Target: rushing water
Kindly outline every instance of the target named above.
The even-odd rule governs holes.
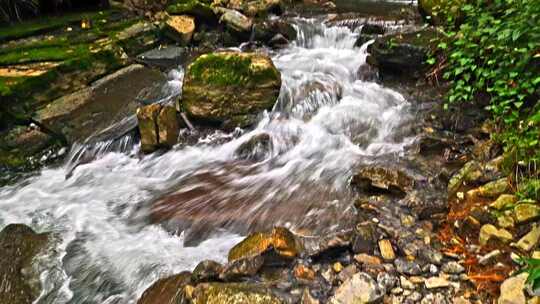
[[[399,94],[376,84],[357,80],[357,69],[365,63],[366,47],[354,48],[356,33],[345,27],[328,27],[319,19],[297,19],[296,24],[300,37],[291,46],[272,55],[275,63],[282,73],[283,83],[281,95],[274,110],[261,116],[259,124],[252,130],[238,130],[230,134],[215,133],[192,146],[181,145],[162,155],[157,154],[137,158],[138,147],[125,138],[117,141],[119,152],[110,152],[112,141],[98,145],[92,159],[74,168],[69,164],[59,168],[45,168],[39,175],[0,190],[0,228],[11,223],[25,223],[40,232],[52,231],[56,237],[54,249],[37,261],[44,289],[37,303],[134,303],[147,286],[159,278],[192,268],[203,259],[224,260],[227,250],[251,229],[266,227],[275,224],[285,225],[296,231],[310,234],[330,231],[338,228],[339,219],[349,207],[352,196],[348,189],[348,181],[355,167],[380,156],[401,153],[411,139],[405,127],[411,117],[407,101]],[[268,134],[272,144],[257,160],[238,159],[235,150],[255,135]],[[193,241],[194,247],[183,246],[188,234]],[[177,76],[170,85],[179,84]]]

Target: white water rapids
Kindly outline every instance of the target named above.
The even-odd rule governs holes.
[[[400,94],[374,83],[357,80],[357,69],[365,63],[366,47],[354,48],[357,33],[343,27],[328,27],[319,19],[296,19],[299,37],[291,46],[272,55],[274,62],[282,73],[283,82],[281,96],[273,111],[262,116],[258,125],[252,130],[238,131],[224,143],[212,143],[212,137],[196,145],[177,147],[164,154],[136,157],[137,147],[130,153],[108,152],[91,162],[78,166],[69,179],[65,179],[66,167],[45,168],[36,176],[0,189],[0,229],[11,223],[25,223],[39,232],[54,232],[56,239],[54,249],[36,263],[41,273],[43,291],[36,303],[134,303],[146,288],[157,279],[193,268],[202,259],[225,260],[228,249],[241,240],[238,227],[254,228],[264,220],[298,229],[309,227],[309,231],[325,231],[333,227],[316,227],[320,214],[327,209],[350,205],[348,181],[355,167],[365,159],[391,154],[399,154],[412,139],[402,128],[411,117],[408,103]],[[148,219],[152,203],[171,193],[180,195],[183,199],[175,204],[189,207],[179,213],[183,215],[197,213],[193,220],[200,226],[221,221],[207,238],[201,239],[195,247],[184,247],[184,234],[174,235]],[[263,132],[270,136],[273,146],[264,159],[254,162],[238,161],[234,152],[241,144]],[[234,214],[234,224],[230,217],[220,218],[226,212]],[[228,203],[235,207],[235,211],[225,210]],[[286,212],[297,208],[302,215]],[[154,211],[160,212],[168,207],[158,207]]]

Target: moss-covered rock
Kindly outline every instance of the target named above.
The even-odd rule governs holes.
[[[204,283],[197,286],[193,292],[193,303],[198,304],[277,304],[283,303],[283,301],[271,292],[268,288],[261,284],[247,283]]]
[[[514,209],[515,218],[518,223],[521,223],[537,219],[540,217],[540,206],[539,206],[535,204],[530,204],[524,203],[526,204],[521,204],[517,205]]]
[[[229,251],[228,260],[231,262],[241,259],[256,256],[266,252],[272,250],[281,257],[288,259],[293,258],[300,255],[303,249],[301,243],[296,238],[294,234],[285,228],[277,227],[270,232],[257,232],[250,235],[241,242],[236,245]]]
[[[193,118],[205,121],[224,124],[231,127],[238,126],[244,127],[254,123],[257,114],[264,110],[272,108],[278,98],[281,85],[281,75],[268,56],[256,53],[223,52],[202,55],[188,66],[184,79],[182,103],[187,113]]]
[[[401,33],[379,37],[368,47],[368,51],[372,56],[374,60],[369,63],[377,66],[381,72],[382,76],[389,75],[405,75],[409,76],[420,77],[422,73],[427,67],[425,62],[430,49],[434,47],[433,38],[437,37],[440,33],[435,29],[431,28],[427,28],[416,32],[406,33]]]
[[[31,303],[38,297],[40,290],[39,275],[32,271],[32,261],[45,247],[50,237],[46,234],[37,234],[30,228],[21,224],[12,224],[5,227],[0,233],[0,269],[2,284],[3,288],[0,288],[0,303],[21,304],[26,304]]]
[[[171,304],[182,303],[185,296],[184,288],[191,283],[191,273],[187,272],[182,272],[182,273],[158,280],[143,293],[137,304],[158,304],[169,303]]]

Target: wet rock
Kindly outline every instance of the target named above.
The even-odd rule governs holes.
[[[266,158],[272,149],[272,141],[270,136],[266,133],[261,133],[263,134],[256,135],[247,141],[243,143],[236,149],[235,154],[236,158],[256,161],[260,161]]]
[[[415,77],[419,77],[426,67],[425,62],[430,45],[430,40],[439,34],[436,30],[430,28],[416,32],[384,36],[375,40],[375,42],[368,47],[368,51],[374,58],[377,66],[383,75],[402,74]]]
[[[191,273],[186,271],[176,275],[158,280],[147,289],[146,289],[136,304],[150,304],[173,303],[183,303],[185,297],[184,288],[186,285],[191,284]]]
[[[244,258],[256,256],[260,255],[268,251],[271,251],[275,253],[280,257],[284,259],[291,259],[297,256],[302,252],[302,248],[300,242],[296,239],[295,235],[285,228],[277,227],[270,232],[259,232],[251,234],[241,242],[233,247],[229,252],[228,258],[229,262]]]
[[[176,110],[173,106],[163,106],[159,104],[151,104],[137,109],[137,117],[141,139],[141,148],[143,152],[150,153],[161,147],[171,148],[175,143],[176,145],[180,128]]]
[[[289,43],[289,41],[283,35],[278,33],[268,42],[268,45],[273,48],[285,48]]]
[[[327,254],[331,255],[337,251],[345,250],[351,246],[352,241],[351,241],[354,237],[354,233],[352,229],[349,229],[320,237],[303,237],[299,239],[306,255],[312,257],[316,257],[320,258],[326,256]]]
[[[462,265],[455,261],[452,261],[442,265],[441,270],[446,273],[451,274],[459,274],[465,271],[465,269]]]
[[[140,136],[141,138],[141,147],[142,151],[147,152],[153,152],[158,146],[159,142],[159,138],[157,128],[157,118],[161,109],[161,105],[157,104],[154,104],[137,109],[137,116]]]
[[[464,184],[473,183],[481,178],[483,173],[482,166],[479,162],[475,161],[470,161],[465,164],[457,173],[453,175],[448,184],[448,193],[451,195],[456,193],[460,187]]]
[[[467,196],[473,198],[478,196],[488,198],[495,198],[510,191],[510,188],[506,178],[502,178],[488,183],[476,189],[471,190],[467,192]]]
[[[217,262],[210,260],[204,260],[197,265],[193,271],[192,276],[192,280],[195,282],[205,282],[214,280],[218,278],[220,274],[223,270],[223,265]]]
[[[41,287],[40,282],[39,273],[35,273],[32,269],[33,259],[44,250],[49,240],[48,234],[37,234],[32,229],[25,225],[19,224],[10,224],[3,229],[0,233],[0,270],[1,276],[0,299],[0,303],[21,304],[32,303],[39,295]]]
[[[405,277],[404,276],[400,276],[400,286],[405,289],[409,290],[413,290],[415,289],[415,285],[409,280]]]
[[[368,275],[364,273],[359,273],[343,283],[335,292],[334,296],[330,299],[329,303],[336,304],[343,304],[366,303],[373,303],[381,299],[384,294],[375,281]]]
[[[433,277],[426,279],[425,282],[424,281],[426,288],[429,289],[439,288],[446,287],[450,286],[450,282],[446,279],[442,277]]]
[[[368,34],[360,34],[357,39],[354,45],[356,47],[360,47],[371,40],[373,40],[377,38],[377,36],[376,35]],[[374,63],[373,65],[369,64],[367,65],[372,67],[376,66],[376,65],[375,61],[371,61]],[[368,62],[368,60],[365,61]]]
[[[260,270],[266,260],[261,256],[253,256],[235,260],[227,264],[219,275],[219,278],[224,281],[235,281],[243,278],[250,277],[254,276]]]
[[[443,257],[442,253],[431,248],[427,247],[423,248],[418,252],[418,256],[422,259],[430,263],[437,265],[441,265],[442,263]]]
[[[282,36],[289,41],[296,40],[297,36],[296,30],[290,23],[285,20],[279,19],[274,19],[270,20],[266,20],[258,22],[253,25],[253,39],[257,41],[261,41],[262,43],[267,44],[278,34]]]
[[[402,274],[413,275],[418,275],[422,273],[422,272],[421,268],[419,264],[413,261],[406,261],[408,260],[401,258],[399,258],[394,261],[394,265],[396,266],[397,273],[398,272]]]
[[[362,28],[360,32],[361,34],[372,35],[383,35],[385,32],[385,28],[383,25],[379,24],[369,23],[365,23],[362,27]]]
[[[488,224],[486,224],[481,227],[479,235],[479,244],[482,245],[486,245],[489,240],[493,238],[505,243],[510,241],[514,238],[513,237],[511,233],[504,229],[497,229],[494,225]]]
[[[392,247],[392,245],[388,239],[381,239],[383,240],[379,240],[378,245],[379,243],[379,249],[383,258],[384,259],[388,261],[393,261],[396,257],[395,253]]]
[[[497,223],[499,227],[504,228],[513,228],[515,224],[514,218],[511,215],[511,211],[510,214],[504,214],[497,217]]]
[[[337,278],[340,282],[344,282],[349,279],[352,278],[353,275],[359,272],[359,270],[356,265],[352,264],[351,264],[342,269],[339,273],[337,277]]]
[[[369,254],[373,253],[375,248],[375,244],[377,239],[375,233],[374,225],[370,224],[360,225],[355,229],[355,234],[353,238],[352,245],[352,249],[354,253],[365,253]]]
[[[498,249],[497,249],[490,252],[479,258],[478,263],[482,265],[486,265],[490,263],[496,259],[502,252]]]
[[[524,292],[524,286],[527,279],[528,275],[527,273],[523,273],[516,276],[513,276],[507,279],[501,284],[500,291],[500,295],[497,302],[499,304],[526,304],[526,298]]]
[[[518,198],[514,195],[506,194],[502,194],[491,204],[490,205],[491,208],[498,210],[506,209],[506,208],[510,207],[517,202]]]
[[[366,81],[377,82],[379,77],[377,68],[369,64],[363,64],[358,68],[357,75],[358,79],[362,81]],[[370,60],[371,56],[368,56],[366,60]],[[359,37],[360,41],[361,37]],[[364,43],[367,42],[366,40]]]
[[[182,102],[185,109],[190,116],[196,119],[227,125],[231,127],[237,126],[244,127],[253,123],[258,113],[273,106],[279,94],[281,86],[281,77],[279,72],[275,67],[270,58],[265,55],[255,53],[221,52],[199,56],[193,63],[188,66],[184,79]]]
[[[539,242],[540,238],[540,227],[539,227],[535,224],[533,224],[532,229],[524,236],[517,242],[516,246],[527,253],[529,251],[536,247]]]
[[[386,272],[382,272],[377,275],[377,282],[380,288],[385,291],[389,291],[395,287],[398,281],[397,277]]]
[[[195,21],[193,17],[185,15],[179,15],[177,16],[170,16],[165,22],[163,29],[164,32],[168,37],[184,46],[189,44],[193,36],[195,29]]]
[[[154,49],[141,54],[137,56],[137,61],[152,67],[156,67],[161,69],[166,70],[177,67],[186,62],[187,59],[189,58],[190,52],[188,48],[173,46],[166,46]]]
[[[261,284],[251,283],[203,283],[198,285],[193,292],[192,304],[214,304],[235,303],[270,304],[280,304],[284,302],[281,299],[275,295],[265,286]]]
[[[89,87],[54,100],[46,107],[36,112],[35,119],[57,134],[63,134],[69,143],[85,140],[92,135],[133,114],[140,105],[138,101],[142,95],[145,99],[151,100],[157,97],[161,92],[148,91],[157,83],[164,83],[166,79],[164,75],[158,71],[143,66],[139,64],[133,64],[96,81]]]
[[[316,274],[314,270],[313,270],[309,267],[303,264],[299,264],[298,266],[297,264],[293,270],[293,274],[295,278],[302,281],[313,281],[315,278]]]
[[[361,253],[354,256],[354,258],[357,262],[361,264],[374,265],[380,265],[382,262],[380,258],[366,254]]]
[[[158,144],[162,147],[170,148],[175,145],[178,141],[178,137],[180,129],[180,125],[176,109],[172,106],[163,106],[161,109],[157,118]]]
[[[381,190],[400,193],[405,193],[412,190],[414,185],[414,179],[403,171],[397,169],[374,166],[369,166],[359,170],[353,177],[351,183],[356,186],[361,190],[366,191]]]
[[[519,204],[514,208],[514,212],[517,223],[521,223],[529,221],[536,219],[540,217],[540,207],[536,205],[532,204]]]
[[[221,24],[222,22],[230,30],[234,33],[241,34],[239,35],[249,36],[253,23],[251,19],[245,16],[239,12],[234,10],[226,9],[220,9],[221,16],[219,20]]]

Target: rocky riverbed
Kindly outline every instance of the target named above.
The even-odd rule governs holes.
[[[443,109],[444,82],[437,80],[425,60],[434,48],[434,38],[443,35],[437,28],[424,24],[416,6],[405,3],[329,1],[288,2],[276,0],[238,1],[181,0],[153,7],[141,18],[141,7],[114,7],[109,11],[78,14],[0,31],[1,131],[0,168],[4,185],[0,190],[0,273],[0,303],[341,303],[536,303],[539,299],[526,281],[527,273],[517,274],[526,257],[538,258],[540,206],[519,196],[515,177],[507,169],[513,160],[489,137],[495,130],[481,104],[465,109]],[[430,13],[421,2],[423,18]]]

